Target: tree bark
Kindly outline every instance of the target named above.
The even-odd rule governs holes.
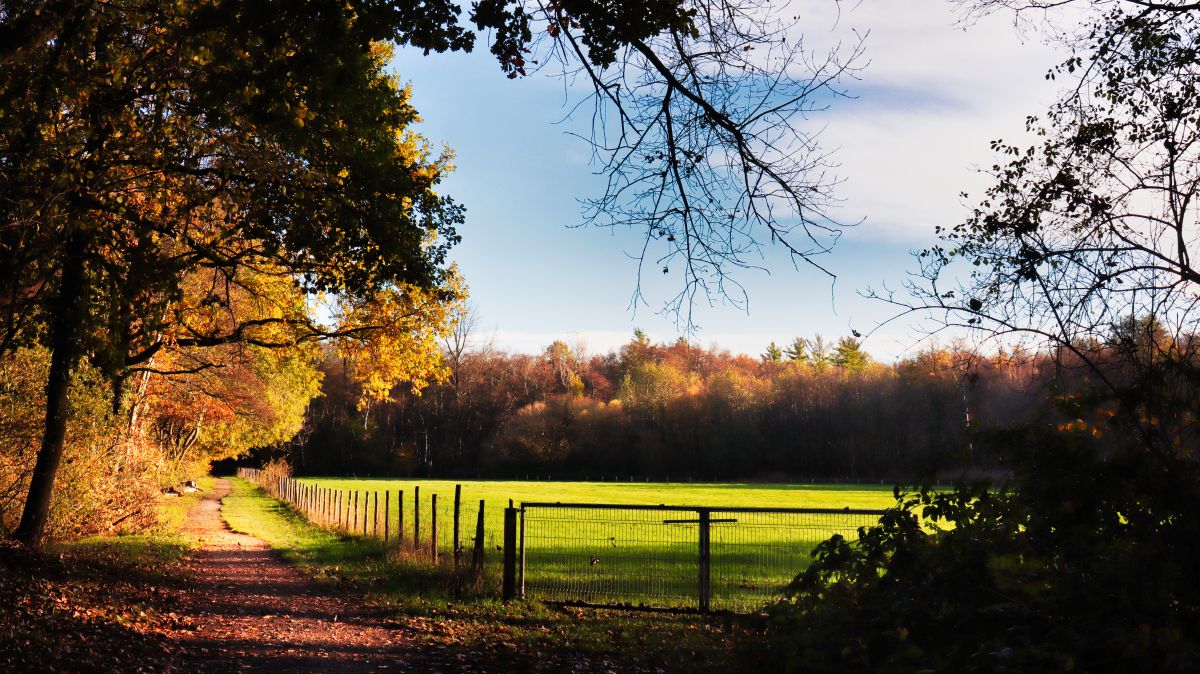
[[[55,301],[50,337],[51,362],[46,387],[46,408],[43,438],[32,475],[28,494],[20,522],[13,536],[14,540],[34,548],[41,547],[48,521],[53,484],[63,452],[69,410],[68,397],[72,370],[81,358],[82,349],[78,339],[82,320],[85,255],[87,243],[86,235],[78,231],[67,240],[61,284]]]

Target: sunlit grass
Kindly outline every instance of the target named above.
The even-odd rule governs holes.
[[[504,603],[498,599],[496,550],[488,550],[488,574],[482,583],[474,583],[466,569],[456,574],[447,555],[435,566],[424,553],[364,537],[339,533],[313,525],[291,507],[266,495],[260,488],[242,479],[230,479],[234,490],[222,500],[222,515],[233,529],[260,538],[318,582],[334,583],[394,609],[399,620],[410,637],[435,648],[468,647],[499,671],[516,666],[524,671],[536,661],[554,671],[558,657],[572,663],[580,658],[596,658],[612,662],[641,663],[669,671],[711,671],[712,666],[753,661],[744,651],[749,641],[741,636],[756,628],[725,620],[713,623],[694,616],[613,611],[582,611],[558,608],[535,601]]]
[[[459,541],[465,561],[470,559],[480,499],[485,502],[483,549],[495,567],[502,538],[503,512],[511,500],[517,507],[524,503],[575,503],[760,508],[796,508],[878,510],[894,505],[891,487],[878,485],[711,484],[414,480],[303,478],[300,483],[343,491],[332,512],[327,497],[313,516],[324,524],[376,538],[385,530],[394,541],[398,529],[405,542],[411,544],[416,528],[421,547],[427,549],[432,531],[431,501],[437,495],[438,546],[444,556],[453,549],[453,497],[456,484],[463,486]],[[697,608],[697,527],[694,513],[559,510],[543,508],[530,511],[526,523],[526,586],[530,595],[544,599]],[[713,514],[719,522],[711,528],[712,607],[752,612],[779,596],[795,575],[809,564],[814,546],[836,533],[853,539],[859,526],[871,525],[874,516],[811,515]],[[420,523],[414,527],[415,488],[420,487]],[[403,493],[403,523],[395,506]],[[376,510],[376,500],[386,495],[385,506]],[[684,523],[668,523],[682,516]]]
[[[195,547],[198,542],[184,531],[188,512],[202,500],[205,494],[212,490],[216,478],[206,477],[197,481],[198,491],[174,496],[160,495],[155,505],[156,524],[142,531],[111,536],[97,536],[58,546],[58,550],[66,554],[85,555],[96,560],[121,565],[132,565],[149,570],[178,562],[187,552]]]
[[[278,551],[284,558],[318,579],[349,582],[361,589],[391,597],[403,597],[407,603],[424,600],[443,605],[455,594],[470,591],[463,579],[454,577],[451,568],[434,566],[412,551],[398,549],[378,539],[347,535],[315,526],[286,504],[272,498],[255,485],[237,478],[230,480],[233,491],[222,500],[222,516],[233,530],[259,538]]]

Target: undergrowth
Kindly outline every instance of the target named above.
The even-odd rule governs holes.
[[[169,670],[172,654],[162,632],[178,626],[179,620],[167,601],[170,583],[183,583],[178,563],[195,542],[183,532],[187,511],[201,499],[203,491],[176,497],[161,497],[156,507],[157,524],[137,534],[92,538],[35,552],[7,543],[0,544],[0,671],[23,672],[156,672]],[[212,480],[201,481],[202,491],[211,490]]]

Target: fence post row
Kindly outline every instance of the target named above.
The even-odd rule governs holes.
[[[267,476],[259,469],[237,468],[237,476],[254,482],[296,510],[312,523],[351,534],[358,534],[361,514],[361,535],[377,537],[380,533],[380,495],[378,490],[346,490],[303,483],[289,476]],[[515,507],[511,498],[504,512],[503,553],[503,593],[506,600],[524,596],[525,526],[523,509]],[[383,542],[403,546],[405,529],[404,506],[404,489],[396,492],[396,522],[393,534],[390,490],[383,490]],[[459,571],[465,551],[462,527],[462,484],[455,484],[452,529],[450,539],[454,569]],[[472,574],[477,579],[482,578],[485,564],[485,534],[486,500],[480,499],[471,557]],[[434,564],[439,561],[438,494],[430,494],[429,555]],[[412,533],[411,547],[416,551],[422,549],[420,486],[413,486]]]

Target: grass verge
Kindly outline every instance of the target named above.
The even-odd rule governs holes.
[[[222,514],[232,529],[263,539],[289,561],[317,580],[340,584],[391,610],[398,625],[433,648],[452,648],[481,667],[497,671],[711,671],[719,669],[731,672],[762,670],[765,654],[753,648],[761,629],[753,620],[742,618],[575,609],[530,602],[501,603],[492,578],[476,584],[455,573],[449,564],[434,565],[417,553],[390,549],[379,541],[344,535],[315,527],[288,506],[270,497],[250,482],[233,479],[233,491],[223,500]]]

